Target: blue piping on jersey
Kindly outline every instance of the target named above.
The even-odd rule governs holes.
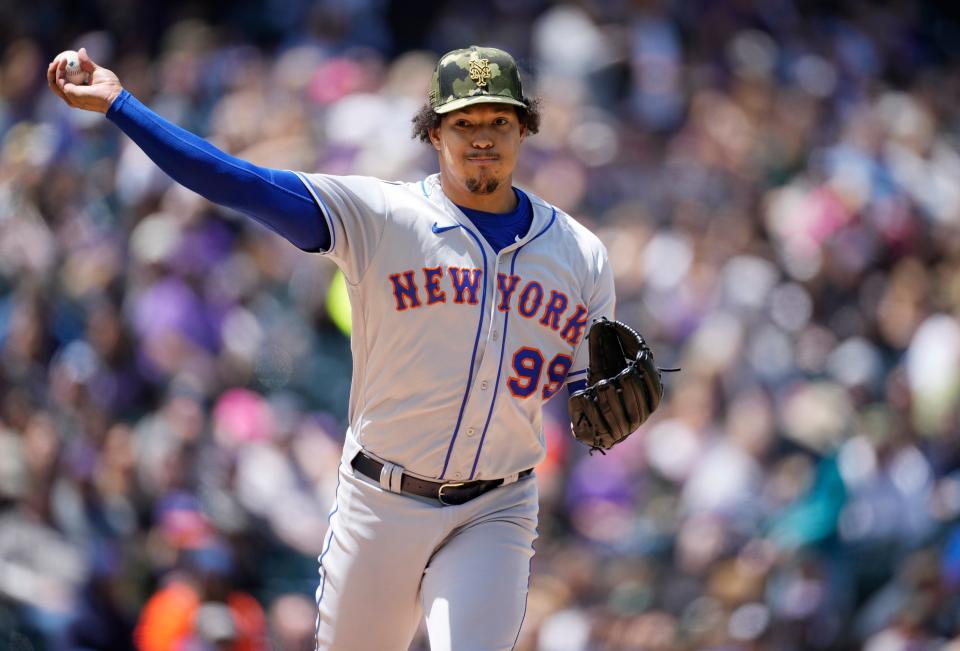
[[[587,369],[583,369],[578,371],[568,373],[566,377],[568,379],[575,376],[583,374],[587,372]]]
[[[457,224],[475,240],[482,254],[483,266],[483,286],[480,307],[480,315],[471,358],[466,387],[455,427],[446,455],[443,467],[439,479],[444,479],[453,448],[455,443],[472,383],[474,366],[476,359],[476,353],[487,307],[485,297],[488,283],[487,260],[484,245],[478,236],[465,226]]]
[[[499,364],[495,388],[486,420],[481,436],[474,462],[471,471],[470,480],[474,479],[474,477],[485,438],[489,425],[492,419],[492,414],[499,391],[501,374],[503,365],[503,359],[507,337],[508,319],[510,313],[508,309],[504,316],[504,331],[501,340],[501,347]],[[551,227],[555,220],[556,216],[556,210],[554,207],[550,222],[538,233],[532,238],[521,246],[514,250],[511,262],[510,274],[514,276],[516,261],[519,253],[522,248],[534,241],[542,235]]]
[[[335,502],[334,507],[328,515],[328,524],[327,541],[324,546],[318,559],[320,570],[324,572],[321,576],[321,583],[318,589],[316,598],[317,610],[317,620],[315,634],[315,640],[318,638],[320,625],[320,605],[324,593],[326,573],[323,567],[323,558],[328,552],[332,544],[333,537],[332,518],[339,508],[338,498],[340,482],[339,468],[338,471],[338,480],[335,492]]]
[[[311,182],[305,176],[298,172],[294,172],[304,184],[306,188],[316,201],[327,223],[331,241],[328,250],[318,252],[322,254],[329,254],[335,250],[336,240],[336,230],[333,222],[332,213],[324,200],[315,190]]]
[[[424,179],[420,179],[420,185],[422,193],[423,193],[424,197],[429,198],[429,194],[427,192],[425,187],[425,183]]]
[[[528,562],[528,574],[527,591],[525,597],[525,602],[520,624],[511,651],[514,650],[518,641],[526,615],[529,597],[529,592],[532,575],[532,560],[535,554],[535,543],[539,536],[539,531],[538,526],[536,526],[534,539],[531,545],[531,551],[533,552]]]
[[[503,331],[501,339],[501,348],[497,374],[494,386],[493,394],[487,416],[481,436],[478,448],[469,479],[473,481],[477,466],[480,454],[491,419],[497,396],[499,392],[500,382],[503,364],[503,359],[508,332],[508,326],[509,310],[504,314]],[[511,263],[511,276],[514,273],[516,260],[519,248],[513,252]]]

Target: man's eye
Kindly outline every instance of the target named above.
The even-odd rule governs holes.
[[[455,125],[459,127],[464,128],[469,126],[469,123],[465,120],[456,120]]]
[[[508,122],[507,118],[501,117],[497,118],[494,122],[495,125],[500,126],[506,125]]]

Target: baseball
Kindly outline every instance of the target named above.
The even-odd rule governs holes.
[[[56,60],[66,58],[66,66],[64,70],[64,76],[67,82],[79,85],[85,85],[89,83],[90,74],[81,69],[78,52],[71,50],[66,50],[57,55]]]

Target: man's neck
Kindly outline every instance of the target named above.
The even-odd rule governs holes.
[[[496,191],[490,194],[477,194],[471,192],[456,182],[450,181],[441,173],[441,188],[448,198],[456,205],[479,211],[502,214],[508,213],[517,208],[518,201],[512,187],[511,179],[505,180]]]

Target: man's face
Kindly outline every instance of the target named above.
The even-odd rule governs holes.
[[[431,141],[438,152],[441,172],[446,179],[476,195],[490,195],[499,188],[510,185],[521,143],[526,131],[519,121],[516,110],[512,106],[490,103],[479,103],[443,115],[439,128],[430,131]]]

